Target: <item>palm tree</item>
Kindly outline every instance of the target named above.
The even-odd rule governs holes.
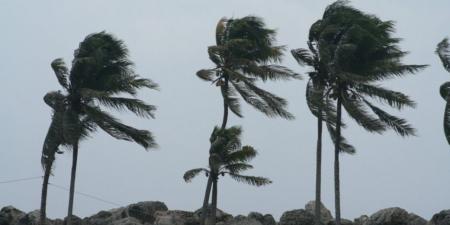
[[[186,182],[189,182],[196,176],[203,173],[207,176],[212,178],[212,197],[211,224],[216,224],[217,194],[219,176],[229,175],[234,180],[256,186],[262,186],[272,183],[269,179],[263,177],[249,176],[243,175],[241,173],[254,167],[247,163],[256,156],[257,152],[252,146],[242,146],[240,138],[242,131],[240,127],[234,126],[227,129],[223,129],[215,127],[211,135],[210,141],[212,147],[209,159],[209,168],[198,168],[187,171],[183,177]]]
[[[44,175],[41,198],[40,217],[40,225],[45,225],[46,215],[46,211],[47,189],[51,173],[54,160],[57,153],[62,153],[60,147],[69,147],[63,136],[63,125],[64,111],[65,109],[64,104],[65,96],[59,92],[48,92],[44,97],[45,103],[51,107],[53,112],[52,115],[52,120],[45,139],[43,146],[41,159],[41,163],[44,170]]]
[[[306,90],[306,98],[308,106],[313,115],[317,117],[317,133],[316,156],[316,175],[315,210],[315,224],[320,225],[321,223],[320,210],[321,204],[321,175],[322,153],[322,138],[323,122],[325,121],[329,128],[330,134],[333,135],[332,129],[333,131],[336,121],[335,109],[326,97],[330,89],[329,84],[329,75],[325,65],[320,58],[318,47],[319,43],[311,37],[307,43],[309,49],[300,48],[291,50],[292,55],[301,66],[307,66],[312,69],[307,73],[309,77]],[[352,146],[345,142],[343,146],[341,143],[341,151],[342,151],[352,154],[356,151]]]
[[[101,32],[89,35],[80,43],[79,48],[75,51],[70,72],[61,58],[53,61],[52,66],[59,83],[65,91],[64,100],[63,129],[63,138],[72,148],[73,156],[68,213],[68,224],[70,225],[73,210],[73,206],[78,148],[80,140],[98,127],[116,139],[125,140],[135,142],[147,149],[157,146],[151,133],[146,130],[140,130],[124,124],[107,112],[103,110],[101,106],[116,110],[128,110],[141,117],[154,117],[155,106],[149,105],[135,97],[139,88],[157,89],[158,85],[148,79],[141,78],[131,69],[132,63],[128,58],[128,51],[123,42],[108,33]],[[131,98],[119,96],[124,94],[130,94]]]
[[[450,87],[450,82],[446,82],[440,86],[440,93],[441,95],[447,102],[444,115],[444,123],[443,121],[444,131],[445,135],[448,142],[450,145],[450,94],[449,96],[450,92],[449,93]],[[448,39],[449,38],[446,38],[440,42],[437,46],[436,52],[441,60],[444,67],[449,73],[450,71],[450,45]]]
[[[216,45],[208,47],[208,53],[211,60],[216,66],[211,69],[202,69],[197,72],[197,76],[203,80],[216,84],[220,88],[223,99],[223,116],[221,128],[225,130],[228,119],[228,111],[230,110],[239,117],[242,117],[239,100],[239,95],[246,102],[269,117],[280,117],[293,120],[294,116],[286,110],[287,104],[286,100],[267,91],[258,87],[256,81],[279,80],[287,80],[300,77],[297,74],[287,68],[277,64],[280,62],[285,48],[274,44],[276,32],[272,29],[268,29],[260,17],[248,16],[243,18],[233,19],[222,18],[218,23],[216,29]],[[203,203],[201,224],[204,225],[213,179],[209,177],[206,189]]]
[[[335,180],[335,202],[336,224],[340,225],[340,196],[339,155],[343,140],[341,135],[342,121],[342,106],[352,119],[369,132],[382,133],[388,129],[392,129],[401,136],[415,135],[415,131],[405,120],[392,115],[377,106],[371,99],[376,100],[387,105],[400,110],[406,107],[414,107],[415,103],[407,96],[400,92],[390,90],[381,86],[380,81],[415,73],[424,68],[426,65],[405,65],[400,60],[408,53],[401,50],[398,44],[400,39],[392,37],[394,30],[394,23],[390,21],[383,21],[375,16],[364,13],[347,5],[347,1],[338,1],[327,7],[322,19],[315,23],[311,30],[311,38],[319,43],[318,52],[321,60],[325,63],[329,76],[329,87],[326,98],[336,105],[336,129],[330,129],[332,137],[335,141],[335,162],[334,166]]]

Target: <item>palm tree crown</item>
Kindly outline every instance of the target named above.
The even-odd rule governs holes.
[[[258,186],[266,185],[272,183],[269,179],[262,177],[250,176],[242,175],[241,173],[253,168],[253,166],[247,163],[257,155],[257,151],[251,146],[242,146],[240,138],[242,131],[240,127],[234,126],[226,129],[222,129],[215,127],[211,135],[210,141],[212,146],[212,148],[209,160],[209,168],[198,168],[187,171],[183,177],[186,182],[190,182],[194,177],[202,173],[208,176],[212,176],[217,179],[221,175],[228,175],[233,179],[239,182],[243,182],[251,185]]]
[[[449,99],[450,93],[450,82],[446,82],[440,86],[440,94],[445,101],[446,99],[446,106],[444,116],[444,123],[443,121],[444,131],[445,135],[448,142],[450,145],[450,97]],[[448,39],[449,38],[446,38],[440,42],[437,47],[436,52],[438,55],[445,69],[449,72],[450,72],[450,45]]]
[[[265,28],[265,24],[259,17],[248,16],[238,19],[228,19],[224,18],[219,21],[216,30],[216,45],[208,47],[208,53],[210,58],[216,66],[214,69],[204,69],[197,72],[198,77],[204,80],[214,83],[221,88],[223,98],[227,107],[237,116],[242,117],[238,96],[239,93],[243,100],[268,116],[271,117],[279,116],[287,119],[292,119],[293,115],[286,110],[287,102],[286,100],[258,87],[255,82],[259,81],[276,80],[287,80],[299,77],[296,73],[276,63],[280,62],[283,54],[284,46],[274,46],[276,31]]]

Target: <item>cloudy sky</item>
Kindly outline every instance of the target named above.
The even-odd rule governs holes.
[[[81,144],[76,190],[122,205],[148,200],[161,200],[171,209],[194,210],[201,206],[206,179],[202,176],[187,185],[181,178],[185,170],[207,165],[208,138],[213,127],[221,122],[221,100],[218,88],[198,79],[195,75],[196,70],[212,67],[205,48],[214,43],[215,24],[222,17],[238,17],[253,15],[262,17],[269,27],[278,29],[278,43],[290,49],[305,46],[309,26],[322,16],[325,7],[333,1],[326,0],[230,0],[226,1],[196,0],[135,1],[103,0],[64,1],[50,0],[34,1],[14,0],[0,0],[0,94],[3,98],[0,111],[0,181],[38,176],[43,174],[40,164],[41,147],[50,122],[51,110],[41,99],[46,92],[60,89],[50,66],[52,59],[62,57],[69,63],[72,59],[73,51],[86,35],[103,30],[112,33],[125,42],[138,73],[159,83],[162,91],[144,91],[139,94],[142,99],[158,106],[156,120],[137,119],[131,115],[118,114],[126,123],[153,131],[160,146],[158,150],[147,152],[138,145],[115,140],[100,131]],[[443,68],[434,52],[436,44],[449,34],[450,4],[448,0],[423,1],[419,0],[353,0],[352,5],[364,11],[375,14],[384,20],[396,20],[396,36],[403,38],[402,48],[412,53],[404,60],[409,63],[430,64],[429,68],[416,75],[387,82],[385,85],[407,93],[418,102],[417,108],[400,112],[418,129],[419,137],[401,138],[390,132],[380,135],[369,134],[350,121],[344,134],[358,149],[357,155],[341,155],[342,217],[352,219],[363,214],[370,214],[382,208],[398,206],[429,219],[435,213],[450,206],[450,149],[444,138],[442,127],[444,103],[438,92],[439,86],[450,78]],[[237,183],[227,178],[220,180],[219,193],[219,207],[233,214],[246,214],[251,211],[273,214],[277,219],[286,210],[304,207],[305,203],[314,198],[316,121],[305,104],[305,81],[267,83],[262,86],[289,100],[289,110],[296,116],[296,120],[271,119],[247,106],[243,107],[245,118],[241,119],[231,116],[229,124],[244,126],[243,143],[255,146],[261,154],[253,161],[255,168],[251,174],[269,176],[275,182],[268,187],[256,188]],[[0,185],[0,207],[12,205],[27,212],[39,208],[41,179]],[[332,145],[326,134],[324,146],[323,201],[328,208],[334,209]],[[63,217],[67,211],[68,191],[49,186],[48,213],[50,217]],[[76,194],[74,213],[80,216],[87,216],[115,206]],[[68,188],[71,162],[71,153],[58,156],[51,182]],[[304,72],[287,53],[282,64],[299,72]]]

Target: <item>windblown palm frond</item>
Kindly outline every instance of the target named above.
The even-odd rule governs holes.
[[[444,133],[449,144],[450,144],[450,82],[446,82],[440,86],[440,94],[443,99],[447,102],[445,108],[443,125],[444,129]],[[445,69],[449,72],[450,72],[450,45],[448,39],[449,38],[446,38],[440,42],[437,46],[436,52],[438,55]]]
[[[283,99],[257,87],[255,82],[259,80],[264,82],[268,80],[287,80],[299,78],[299,75],[287,68],[277,64],[281,59],[284,50],[284,46],[274,46],[276,31],[266,28],[264,22],[258,17],[247,16],[239,19],[230,19],[222,18],[218,23],[216,29],[216,45],[208,47],[208,51],[209,57],[216,67],[212,69],[204,69],[197,72],[197,75],[200,79],[214,83],[220,87],[224,101],[233,113],[240,117],[242,117],[237,96],[238,93],[245,101],[256,109],[271,117],[281,117],[287,119],[293,119],[293,115],[286,111],[287,102]]]
[[[185,182],[191,182],[193,178],[194,178],[198,175],[203,172],[204,173],[208,176],[210,172],[207,169],[203,168],[195,168],[197,169],[193,169],[186,171],[184,175],[183,176],[183,180],[184,178]]]

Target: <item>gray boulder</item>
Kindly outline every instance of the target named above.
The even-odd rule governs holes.
[[[154,214],[158,211],[167,211],[168,209],[166,205],[162,202],[156,201],[148,201],[144,202],[141,202],[129,205],[125,210],[126,214],[130,217],[133,217],[137,219],[142,223],[148,223],[153,224],[155,220],[155,218]],[[127,215],[121,215],[124,219]]]
[[[143,225],[143,223],[142,223],[137,219],[132,217],[129,217],[121,219],[115,221],[110,224],[111,225]]]
[[[35,210],[28,213],[22,217],[21,217],[17,223],[17,225],[37,225],[39,224],[40,216],[40,210]],[[52,224],[52,221],[51,221],[47,219],[47,221],[46,219],[47,224]]]
[[[269,214],[263,215],[261,213],[255,212],[250,212],[248,216],[249,219],[254,219],[261,223],[263,225],[276,225],[276,222],[272,215]]]
[[[83,219],[83,223],[87,225],[110,225],[112,222],[128,217],[128,216],[125,210],[127,208],[121,207],[123,208],[110,209],[112,210],[105,211],[101,211],[94,215]]]
[[[233,216],[222,211],[223,210],[217,209],[216,210],[216,223],[223,222],[227,222],[229,220],[233,219]],[[194,212],[195,217],[199,218],[200,220],[202,212],[202,207]],[[210,205],[207,210],[207,213],[210,214],[212,207],[211,209],[211,205]]]
[[[323,224],[327,224],[329,222],[333,220],[333,218],[331,212],[322,204],[324,203],[320,203],[320,217]],[[305,210],[313,215],[315,215],[315,210],[316,202],[314,201],[309,201],[305,206]]]
[[[427,221],[421,217],[413,213],[409,213],[408,218],[408,220],[407,224],[410,225],[427,225]]]
[[[3,207],[0,211],[0,225],[6,225],[17,224],[18,220],[27,214],[17,209],[12,206],[5,206],[7,207]]]
[[[262,223],[257,220],[253,218],[245,217],[236,217],[232,219],[222,223],[224,224],[222,225],[263,225]]]
[[[159,211],[155,213],[155,225],[196,225],[200,224],[198,219],[193,212],[182,211],[178,210],[174,210],[172,211]]]
[[[409,215],[407,211],[398,207],[393,207],[395,208],[388,208],[380,210],[372,215],[371,215],[369,219],[365,225],[408,225],[408,219]]]
[[[369,219],[370,218],[366,215],[363,215],[359,217],[354,219],[354,225],[365,225]]]
[[[341,225],[354,225],[354,223],[350,220],[341,218]],[[333,221],[330,221],[326,224],[329,225],[334,225],[336,224],[335,220],[331,220]]]
[[[448,210],[444,210],[434,215],[428,224],[429,225],[450,225],[450,209]]]
[[[294,210],[288,211],[283,213],[280,219],[279,225],[313,225],[314,223],[314,218],[313,214],[312,214],[307,211],[303,209],[297,209],[299,210]]]

